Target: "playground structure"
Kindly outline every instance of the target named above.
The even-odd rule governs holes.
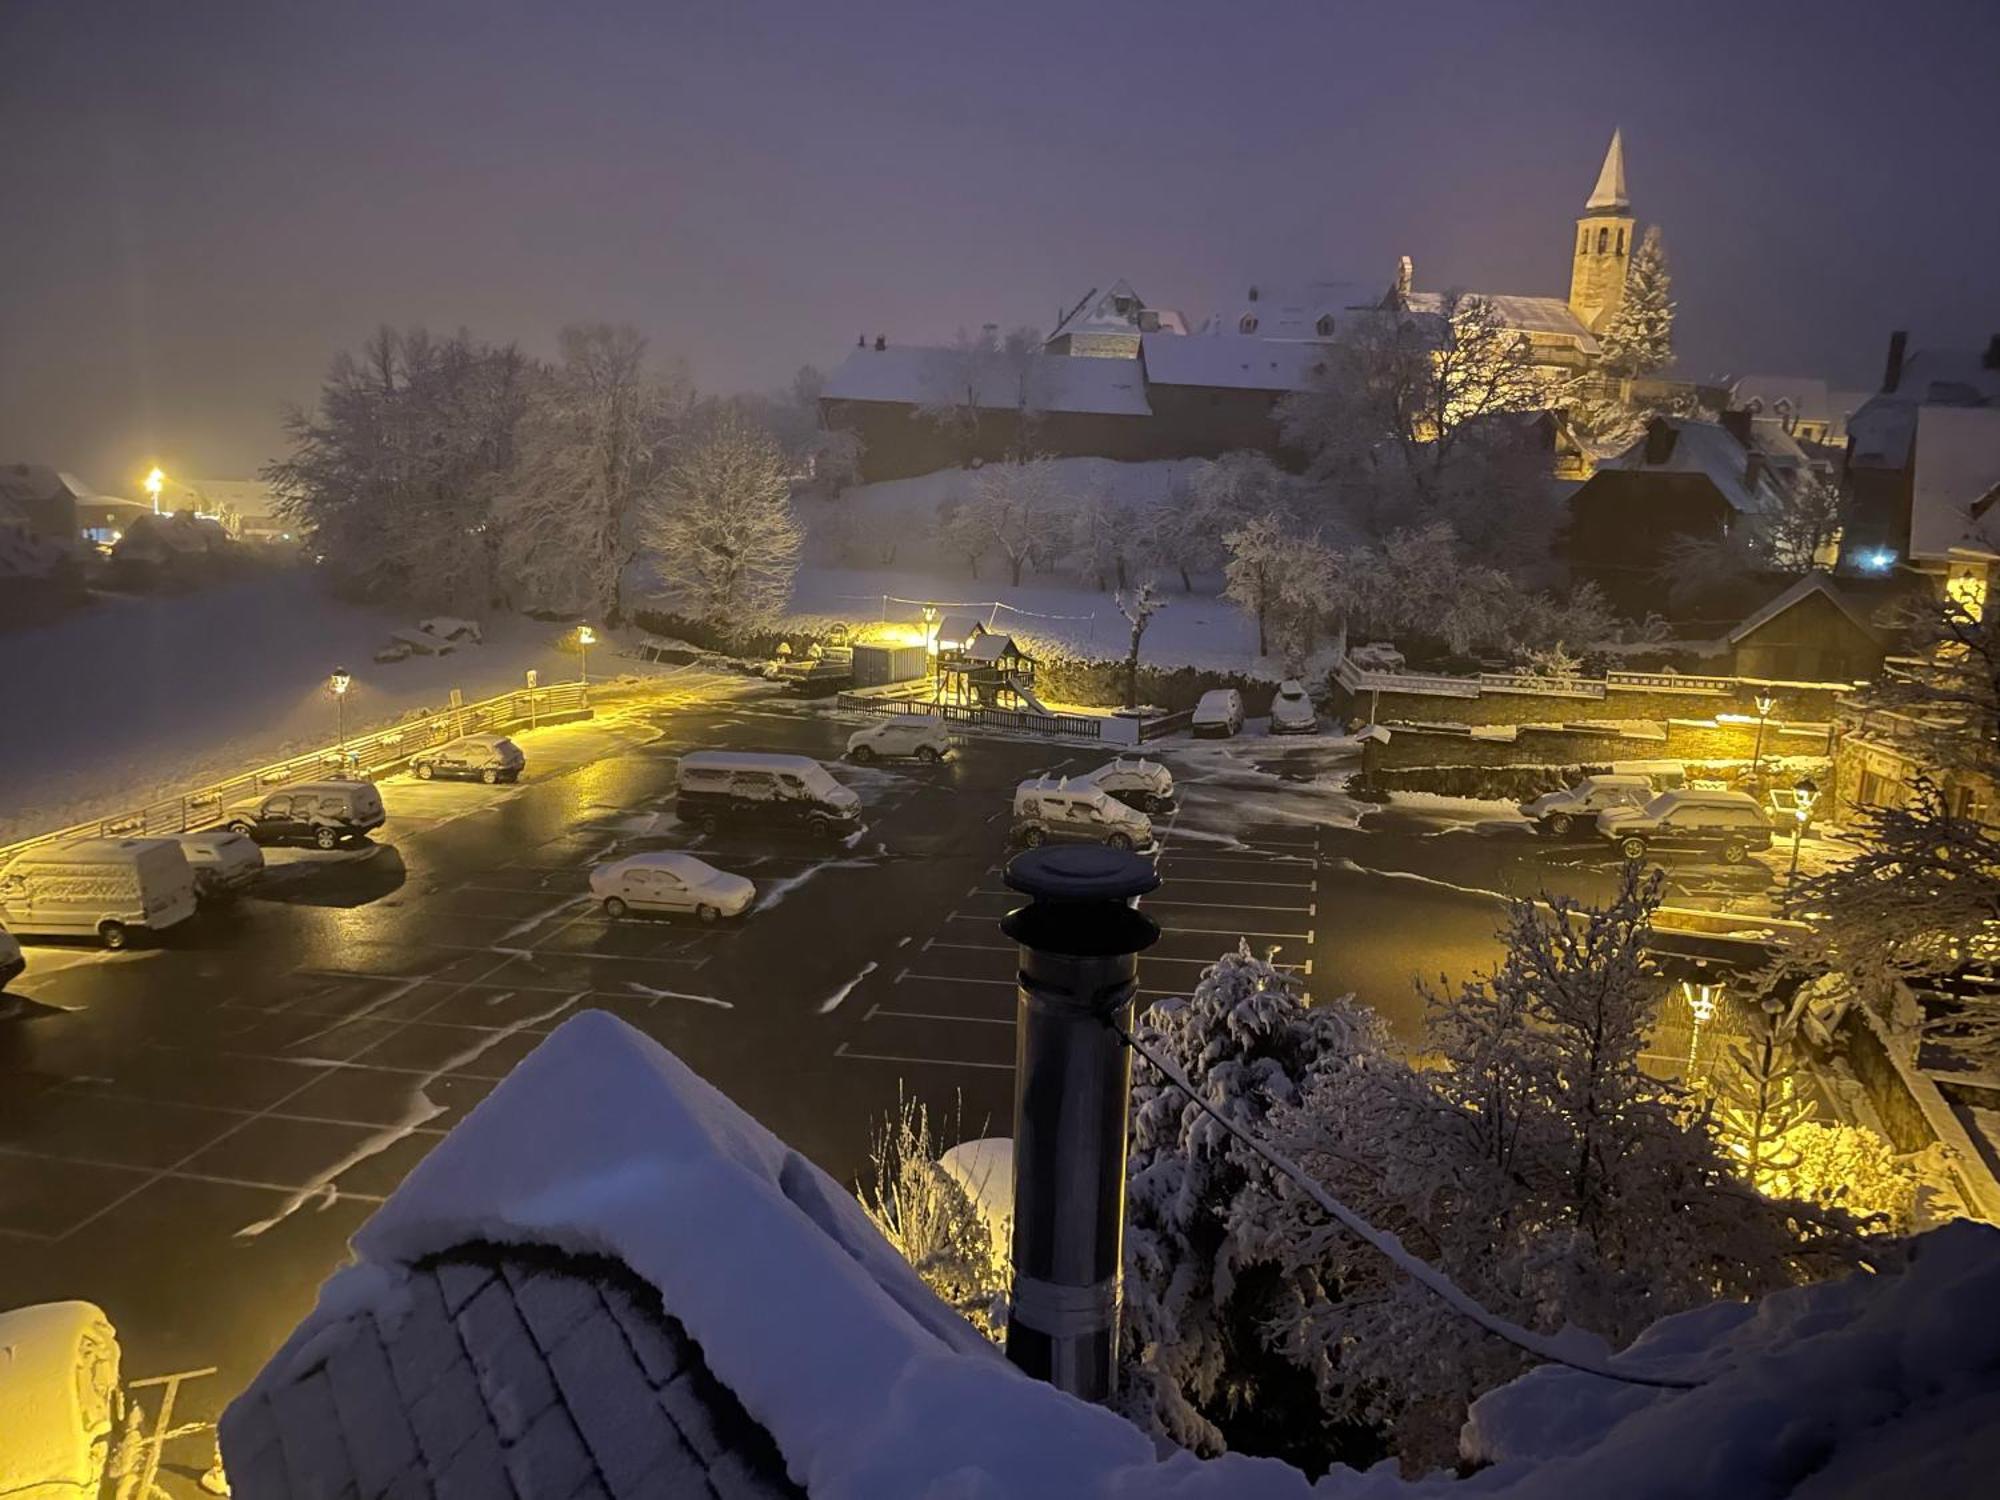
[[[1025,710],[1041,714],[1050,712],[1034,693],[1036,661],[1007,634],[992,631],[975,622],[960,628],[948,620],[938,631],[935,688],[937,702],[969,707]]]

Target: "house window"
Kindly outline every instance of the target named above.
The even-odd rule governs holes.
[[[1317,335],[1322,338],[1327,338],[1332,336],[1334,329],[1334,320],[1331,314],[1323,314],[1317,320],[1315,326]]]
[[[1115,313],[1120,316],[1127,316],[1131,311],[1131,299],[1123,296],[1114,299],[1113,306]]]
[[[1246,313],[1239,321],[1239,329],[1242,334],[1247,335],[1254,334],[1259,326],[1259,320],[1255,315]]]
[[[1597,242],[1597,253],[1601,255],[1607,252],[1610,236],[1609,228],[1599,228]]]

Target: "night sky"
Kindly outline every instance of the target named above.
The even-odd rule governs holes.
[[[1122,274],[1151,302],[1205,315],[1257,280],[1321,273],[1389,281],[1399,252],[1415,256],[1418,287],[1565,294],[1571,229],[1615,123],[1624,127],[1635,211],[1664,225],[1676,285],[1682,373],[1794,371],[1872,386],[1892,326],[1934,343],[1981,345],[2000,325],[2000,5],[1990,0],[1764,4],[1228,3],[1001,0],[997,3],[443,4],[0,1],[0,461],[47,461],[119,493],[153,456],[185,476],[246,476],[277,449],[280,403],[311,398],[327,358],[383,321],[457,327],[546,353],[566,320],[629,319],[715,391],[779,384],[803,361],[832,366],[861,332],[923,342],[984,321],[1051,323],[1058,307]]]

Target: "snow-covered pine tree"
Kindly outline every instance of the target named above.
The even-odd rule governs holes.
[[[1648,227],[1628,268],[1623,298],[1599,339],[1601,373],[1626,380],[1655,373],[1672,363],[1675,304],[1671,297],[1671,280],[1659,226]]]
[[[1741,1176],[1753,1186],[1777,1197],[1780,1178],[1798,1165],[1798,1152],[1786,1139],[1795,1128],[1812,1118],[1813,1106],[1803,1091],[1801,1074],[1774,1018],[1755,1037],[1731,1044],[1723,1066],[1710,1074],[1715,1095],[1713,1116],[1718,1142]]]
[[[1267,1167],[1142,1060],[1135,1059],[1126,1212],[1121,1405],[1136,1422],[1200,1453],[1221,1452],[1247,1424],[1264,1433],[1292,1432],[1309,1444],[1321,1425],[1310,1379],[1270,1351],[1266,1323],[1297,1316],[1298,1297],[1271,1267],[1244,1253],[1245,1207],[1268,1182]],[[1356,1050],[1379,1050],[1372,1016],[1344,1002],[1308,1007],[1297,980],[1245,946],[1208,969],[1190,997],[1157,1002],[1139,1022],[1139,1039],[1175,1065],[1206,1100],[1231,1121],[1258,1132],[1273,1108],[1294,1103],[1316,1070],[1336,1065]],[[1273,1451],[1268,1443],[1252,1443],[1252,1451]]]

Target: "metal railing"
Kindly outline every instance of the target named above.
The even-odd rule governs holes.
[[[1644,689],[1705,695],[1734,693],[1743,685],[1738,678],[1721,676],[1698,676],[1671,672],[1647,673],[1624,671],[1611,671],[1606,674],[1605,686],[1628,689]]]
[[[515,691],[410,720],[275,763],[178,795],[0,847],[0,867],[28,849],[52,842],[95,837],[161,837],[218,825],[229,808],[283,784],[333,777],[370,777],[405,762],[414,754],[466,734],[501,731],[589,714],[588,686],[573,682]]]
[[[1403,691],[1429,695],[1474,698],[1481,694],[1478,679],[1431,674],[1381,671],[1360,668],[1344,657],[1335,667],[1335,678],[1350,691]]]
[[[1097,716],[1046,714],[907,699],[887,699],[842,692],[836,706],[843,710],[893,715],[930,715],[952,723],[970,724],[1069,739],[1094,740],[1102,739],[1102,721]]]
[[[1606,683],[1601,680],[1578,677],[1555,677],[1521,673],[1481,673],[1477,679],[1480,690],[1547,696],[1574,697],[1599,700],[1606,696]]]

